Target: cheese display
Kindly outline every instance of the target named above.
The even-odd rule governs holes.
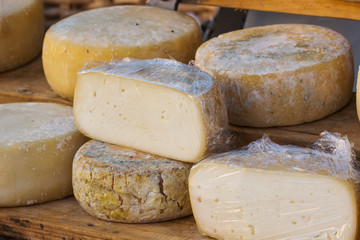
[[[118,61],[102,64],[84,69],[79,73],[74,98],[74,115],[79,131],[93,139],[131,148],[172,159],[188,162],[196,162],[200,160],[209,152],[220,151],[226,142],[229,131],[226,107],[223,97],[210,76],[193,67],[171,60],[164,59],[148,60],[134,60],[129,59],[122,61]]]
[[[9,104],[0,104],[0,207],[9,207],[35,204],[62,198],[67,196],[72,195],[72,184],[71,180],[72,166],[72,162],[75,154],[78,149],[87,139],[82,134],[77,131],[71,107],[50,103],[11,103]]]
[[[83,209],[90,214],[104,220],[129,223],[141,223],[154,222],[168,220],[190,215],[192,212],[189,198],[188,187],[188,177],[192,164],[171,160],[126,148],[97,141],[91,140],[79,149],[75,157],[73,164],[73,181],[74,195]]]
[[[186,63],[194,59],[196,50],[202,41],[200,28],[193,18],[182,13],[148,6],[117,6],[87,11],[74,15],[55,24],[46,32],[43,48],[43,65],[47,81],[55,92],[64,98],[73,99],[74,89],[76,83],[77,73],[85,63],[91,60],[102,61],[107,61],[129,57],[142,59],[163,58],[171,58]]]
[[[293,125],[320,119],[338,110],[348,102],[352,96],[353,78],[353,60],[350,43],[341,34],[323,27],[311,25],[289,24],[271,25],[245,29],[224,34],[212,39],[200,46],[196,53],[196,62],[198,67],[212,75],[219,83],[225,93],[230,123],[243,126],[263,127]]]
[[[40,53],[42,46],[42,42],[44,31],[44,21],[43,4],[42,0],[1,0],[0,3],[0,72],[6,71],[22,65],[28,62]]]
[[[213,156],[193,166],[189,178],[189,187],[191,203],[195,220],[200,233],[219,239],[242,239],[246,240],[265,239],[322,239],[337,240],[341,239],[352,240],[357,239],[358,217],[358,207],[356,198],[355,185],[359,183],[359,174],[352,166],[355,156],[346,137],[342,138],[338,135],[325,132],[313,149],[302,148],[293,146],[281,146],[274,143],[266,136],[242,149]]]

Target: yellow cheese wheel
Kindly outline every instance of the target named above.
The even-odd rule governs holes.
[[[91,60],[103,61],[128,57],[143,59],[158,58],[173,58],[182,62],[187,63],[194,58],[197,47],[201,44],[201,33],[197,22],[192,18],[182,13],[168,10],[145,6],[116,6],[82,12],[59,22],[51,27],[46,33],[43,48],[43,65],[46,77],[53,90],[61,96],[73,100],[74,89],[76,82],[77,73],[85,63]]]
[[[209,73],[218,81],[225,93],[230,123],[238,125],[261,127],[293,125],[320,119],[338,110],[348,102],[352,95],[353,77],[353,62],[350,43],[340,34],[329,29],[312,25],[284,24],[251,28],[224,34],[203,44],[197,51],[195,61],[200,68]]]
[[[6,71],[22,65],[28,62],[41,52],[44,29],[44,18],[42,0],[0,0],[0,72]]]

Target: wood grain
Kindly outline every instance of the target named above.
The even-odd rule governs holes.
[[[127,224],[108,222],[94,218],[83,211],[77,203],[74,197],[70,197],[65,199],[27,207],[5,208],[0,209],[0,234],[17,238],[32,239],[109,239],[128,240],[132,239],[167,240],[177,240],[186,239],[205,240],[210,238],[201,235],[197,230],[195,222],[192,216],[187,217],[176,220],[159,223],[143,224]]]
[[[182,0],[182,2],[197,4],[209,5],[226,7],[243,9],[265,11],[288,13],[306,15],[340,18],[358,20],[360,20],[360,3],[355,1],[333,0],[235,0]]]

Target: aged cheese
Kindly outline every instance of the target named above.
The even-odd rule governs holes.
[[[44,31],[44,18],[42,0],[0,0],[0,72],[12,69],[28,62],[41,52],[42,42]]]
[[[43,65],[46,77],[53,90],[61,96],[72,100],[76,81],[77,73],[85,63],[91,60],[103,61],[128,57],[144,59],[157,58],[172,58],[182,62],[187,63],[194,58],[196,49],[201,43],[201,35],[199,27],[195,20],[183,13],[145,6],[118,6],[82,12],[59,22],[51,27],[46,34],[43,47]]]
[[[74,194],[79,203],[86,212],[98,218],[111,221],[131,223],[141,223],[162,221],[178,218],[192,214],[188,191],[188,177],[192,164],[180,162],[140,152],[130,149],[97,141],[91,140],[79,149],[74,159],[73,166],[73,182]]]
[[[345,156],[351,154],[351,147],[347,140],[341,139],[330,145],[335,154],[321,152],[317,150],[305,149],[292,146],[280,146],[265,138],[257,142],[252,143],[247,149],[230,152],[206,159],[194,166],[191,170],[189,178],[189,187],[192,209],[199,231],[203,234],[219,239],[241,239],[245,240],[266,239],[283,239],[352,240],[357,239],[356,235],[358,223],[358,212],[354,187],[359,182],[359,175],[350,165]]]
[[[290,125],[313,121],[324,117],[336,111],[346,104],[352,96],[353,76],[353,63],[350,43],[340,34],[322,27],[310,25],[287,24],[283,25],[274,25],[251,28],[224,34],[205,43],[196,51],[196,64],[217,79],[225,92],[230,123],[247,126],[262,127]]]
[[[77,131],[71,107],[50,103],[11,103],[11,104],[0,104],[0,207],[7,207],[36,204],[61,198],[72,194],[71,174],[73,157],[78,149],[87,139]]]
[[[113,62],[90,68],[79,73],[74,98],[74,117],[79,130],[90,138],[143,151],[172,159],[189,162],[196,162],[200,160],[209,152],[217,151],[226,141],[225,137],[228,129],[226,107],[222,96],[209,75],[187,65],[172,60],[162,59],[154,60],[134,60]]]

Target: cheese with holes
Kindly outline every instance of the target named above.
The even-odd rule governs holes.
[[[161,58],[171,58],[186,63],[194,58],[196,50],[202,42],[200,28],[194,19],[182,13],[148,6],[117,6],[86,11],[67,18],[52,26],[46,33],[43,48],[43,65],[47,81],[55,92],[61,96],[73,100],[74,88],[76,83],[77,73],[85,63],[91,60],[104,61],[129,57],[142,59]]]
[[[273,25],[251,28],[224,34],[205,43],[197,50],[195,61],[199,67],[213,76],[221,85],[226,97],[230,123],[238,125],[260,127],[281,126],[299,124],[320,119],[338,110],[346,104],[352,96],[353,78],[353,61],[350,43],[340,34],[327,28],[311,25],[286,24],[282,25]]]
[[[87,140],[76,128],[71,107],[50,103],[9,103],[11,104],[0,104],[0,207],[10,207],[35,204],[62,198],[72,194],[71,174],[72,170],[72,162],[77,149]]]
[[[0,72],[6,71],[22,65],[28,62],[40,53],[42,45],[44,30],[44,25],[43,0],[1,0],[0,3]]]
[[[209,152],[218,151],[226,141],[226,136],[228,132],[228,123],[225,103],[222,96],[209,75],[187,65],[172,60],[162,59],[155,60],[130,60],[107,63],[87,69],[79,73],[75,91],[74,106],[74,117],[79,130],[90,138],[143,151],[172,159],[188,162],[196,162],[200,160]]]
[[[130,223],[141,223],[154,222],[175,219],[192,214],[188,191],[188,177],[192,164],[167,159],[126,148],[97,141],[91,140],[79,149],[75,157],[73,164],[73,181],[74,195],[83,209],[90,214],[101,219],[110,221]]]
[[[189,187],[191,203],[195,220],[200,233],[219,239],[241,239],[245,240],[270,239],[281,239],[352,240],[357,239],[358,213],[355,185],[359,183],[359,173],[351,167],[352,156],[351,145],[346,138],[326,133],[317,145],[318,150],[301,148],[293,146],[280,146],[272,142],[266,137],[250,144],[247,148],[222,154],[208,158],[195,165],[191,170],[189,178]]]

